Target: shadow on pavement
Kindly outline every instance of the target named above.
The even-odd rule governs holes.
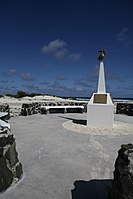
[[[74,184],[75,187],[72,191],[71,189],[72,199],[108,199],[108,196],[110,189],[111,191],[112,183],[113,180],[100,180],[94,179],[96,180],[84,181],[83,180],[75,181]]]
[[[72,122],[74,123],[83,125],[87,125],[87,120],[82,120],[70,118],[68,117],[60,116],[58,117],[64,118],[70,120],[74,121]]]
[[[84,125],[87,125],[87,120],[80,120],[75,119],[74,118],[73,123]]]

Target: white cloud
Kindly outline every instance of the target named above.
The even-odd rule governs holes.
[[[58,39],[51,41],[47,44],[49,45],[44,45],[42,49],[41,48],[42,53],[47,54],[49,54],[59,59],[61,59],[65,57],[70,58],[72,59],[70,60],[77,61],[80,59],[81,55],[80,53],[74,53],[70,54],[68,49],[67,47],[67,43],[65,41]]]
[[[88,78],[81,79],[83,78],[80,79],[76,79],[74,83],[75,86],[79,88],[88,88],[92,87],[92,85],[88,83],[90,82],[86,79]]]
[[[56,52],[61,50],[64,49],[65,46],[67,45],[66,42],[63,41],[59,39],[56,39],[56,40],[49,42],[49,44],[45,46],[43,46],[42,51],[44,53],[51,54],[52,53],[56,53]]]
[[[31,73],[27,72],[20,72],[15,69],[12,69],[8,71],[1,74],[5,77],[9,77],[7,78],[11,77],[9,78],[18,77],[25,81],[31,81],[35,80],[35,78]]]
[[[16,75],[17,75],[17,70],[15,69],[11,69],[10,71],[3,73],[3,75],[8,77],[12,77]]]
[[[61,59],[59,58],[64,58],[67,53],[67,49],[66,48],[62,48],[64,49],[61,49],[55,52],[54,55],[55,57]]]
[[[68,79],[63,75],[57,75],[59,76],[55,76],[55,80],[58,81],[63,81]]]
[[[119,42],[121,42],[126,41],[127,37],[127,35],[126,35],[128,31],[128,29],[127,28],[123,28],[117,36],[118,43]]]
[[[17,72],[16,69],[11,69],[10,72],[11,75],[16,75]]]
[[[8,80],[0,80],[0,83],[5,84],[9,83],[8,82]]]
[[[35,77],[31,74],[27,72],[25,73],[20,73],[19,75],[22,80],[27,81],[31,81],[35,80]]]
[[[70,53],[70,58],[74,61],[78,61],[80,59],[81,55],[82,54],[76,53],[72,53],[71,55]]]

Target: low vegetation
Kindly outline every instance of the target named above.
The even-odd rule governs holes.
[[[33,97],[37,95],[43,95],[39,93],[30,93],[30,94],[23,91],[19,91],[15,94],[6,94],[6,96],[17,98],[27,97],[25,96]],[[3,95],[0,95],[0,97],[3,97]],[[47,95],[46,93],[45,95]]]

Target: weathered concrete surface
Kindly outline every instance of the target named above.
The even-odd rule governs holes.
[[[86,114],[59,114],[41,115],[39,114],[25,117],[15,117],[10,119],[11,129],[15,136],[17,144],[17,150],[19,154],[19,159],[23,164],[24,176],[22,180],[14,187],[1,194],[0,199],[40,199],[89,199],[107,199],[107,193],[112,182],[113,177],[114,165],[118,150],[122,144],[131,142],[133,139],[133,134],[124,135],[91,135],[75,133],[63,128],[62,123],[70,119],[86,119]],[[84,195],[84,197],[78,197]]]
[[[115,120],[118,121],[124,122],[127,123],[133,124],[133,117],[120,114],[115,114]]]

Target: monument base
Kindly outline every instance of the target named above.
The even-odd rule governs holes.
[[[111,97],[109,93],[100,94],[98,93],[94,93],[91,98],[87,106],[87,125],[94,126],[94,127],[107,128],[111,128],[113,127],[114,115],[114,105],[112,101]]]

